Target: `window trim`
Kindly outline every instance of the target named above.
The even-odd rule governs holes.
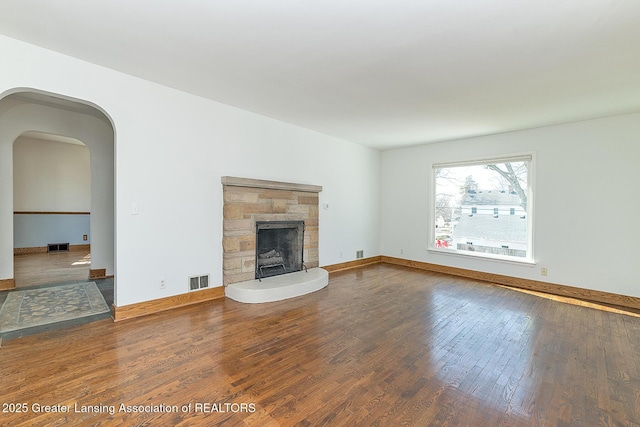
[[[471,159],[431,164],[431,193],[429,199],[429,227],[427,252],[437,254],[481,260],[497,261],[521,265],[536,266],[534,251],[535,186],[535,152],[528,152],[518,154]],[[436,196],[436,170],[449,167],[476,166],[497,163],[516,162],[525,161],[529,162],[527,181],[527,256],[522,258],[511,256],[477,252],[465,251],[449,248],[436,247],[435,242],[436,231],[435,226],[436,220],[435,216]]]

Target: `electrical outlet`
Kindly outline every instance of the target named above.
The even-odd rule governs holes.
[[[341,260],[343,257],[343,252],[340,252],[339,256]]]
[[[404,250],[402,247],[400,250],[400,254],[404,254]]]
[[[160,289],[164,289],[166,288],[166,284],[164,279],[161,279],[160,282],[159,287]]]
[[[546,276],[548,275],[548,271],[546,267],[542,267],[541,270],[541,276]]]
[[[89,235],[85,234],[83,236],[83,241],[87,241],[88,240],[88,236]]]

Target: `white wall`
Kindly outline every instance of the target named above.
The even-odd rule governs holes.
[[[86,146],[31,138],[22,136],[16,140],[13,147],[14,157],[14,211],[87,212],[91,211],[90,163],[89,150]]]
[[[382,153],[381,181],[381,253],[385,255],[438,264],[640,297],[637,268],[640,237],[640,223],[638,217],[640,198],[636,196],[640,173],[640,114],[627,115],[489,136],[387,151]],[[432,164],[522,153],[535,152],[534,257],[538,265],[529,266],[428,252],[428,233],[432,214],[428,209],[428,201],[431,196]],[[548,277],[540,277],[540,267],[548,267]]]
[[[90,244],[90,215],[85,214],[15,214],[13,219],[14,225],[14,248],[25,248],[46,247],[50,244],[65,243],[72,245],[83,245]],[[83,235],[87,235],[88,240],[83,240]]]
[[[91,181],[89,148],[84,145],[59,142],[29,137],[21,135],[13,144],[14,159],[13,178],[14,211],[30,213],[14,215],[14,248],[44,247],[50,243],[63,242],[74,245],[90,243],[90,216],[86,214],[36,214],[32,212],[91,212]],[[83,240],[83,235],[87,235],[87,241]]]
[[[112,118],[116,133],[116,305],[120,306],[187,292],[187,276],[211,272],[213,285],[222,284],[222,186],[219,178],[225,175],[322,185],[321,202],[329,202],[330,209],[320,211],[320,264],[325,265],[355,259],[355,250],[364,250],[366,256],[379,255],[379,181],[380,155],[377,151],[240,110],[0,36],[0,49],[3,53],[3,65],[0,69],[0,94],[22,87],[33,88],[90,102],[101,107]],[[0,179],[0,232],[4,234],[8,229],[4,194],[13,190]],[[11,152],[7,145],[0,144],[0,159]],[[166,290],[159,290],[159,279],[166,280]],[[134,202],[138,207],[139,215],[131,215]]]

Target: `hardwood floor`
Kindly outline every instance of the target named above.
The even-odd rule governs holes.
[[[19,255],[14,255],[14,272],[16,288],[23,288],[46,284],[77,281],[87,281],[89,277],[89,273],[91,262],[91,257],[88,251],[59,252]]]
[[[109,425],[402,426],[531,426],[640,425],[640,318],[565,304],[481,282],[383,264],[331,274],[329,287],[305,296],[281,302],[253,305],[226,300],[214,301],[118,323],[108,320],[10,341],[0,350],[3,411],[0,415],[1,425]],[[44,404],[55,410],[70,409],[69,413],[44,412]],[[24,404],[25,413],[16,413],[17,404]],[[126,412],[134,407],[140,412]]]

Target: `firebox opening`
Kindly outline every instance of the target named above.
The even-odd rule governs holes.
[[[303,262],[304,221],[256,221],[256,259],[255,263],[256,269],[255,278],[259,279],[303,270]]]

